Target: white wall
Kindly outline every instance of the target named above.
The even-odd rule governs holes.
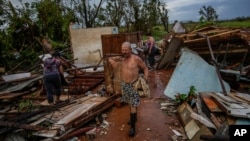
[[[90,28],[86,28],[78,29],[74,28],[74,25],[71,25],[70,28],[71,44],[75,60],[76,58],[79,59],[75,61],[75,64],[93,65],[97,64],[100,60],[102,56],[102,50],[101,35],[106,34],[113,34],[118,33],[118,29],[115,27],[110,27]],[[101,56],[100,58],[100,54],[101,52]]]

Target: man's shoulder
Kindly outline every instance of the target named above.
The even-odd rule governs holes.
[[[140,59],[140,57],[136,55],[132,54],[133,58],[138,59]]]
[[[138,61],[142,61],[142,60],[139,56],[135,55],[133,55],[134,59],[134,60]]]

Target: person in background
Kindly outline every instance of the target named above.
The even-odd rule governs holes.
[[[151,33],[148,33],[147,36],[148,37],[147,44],[148,50],[148,54],[149,68],[152,69],[154,68],[155,62],[155,55],[156,49],[155,44],[155,40],[152,36]]]
[[[130,124],[131,128],[129,132],[129,136],[132,137],[135,135],[135,123],[137,119],[137,106],[139,105],[140,101],[140,97],[138,91],[134,88],[133,84],[138,80],[139,76],[139,71],[143,69],[144,77],[144,78],[147,82],[148,76],[148,69],[146,65],[139,56],[132,54],[132,50],[131,45],[129,42],[124,42],[121,47],[123,57],[110,57],[108,60],[110,64],[114,67],[117,67],[120,63],[121,65],[121,80],[122,94],[121,101],[129,104],[130,106]]]
[[[63,70],[62,63],[60,59],[60,53],[58,52],[54,52],[51,57],[44,59],[43,66],[43,80],[47,95],[48,104],[53,105],[57,103],[60,102],[60,98],[62,86],[61,81],[63,74]],[[56,98],[54,100],[54,94]]]
[[[148,50],[144,43],[142,38],[140,33],[139,35],[138,33],[138,41],[137,46],[139,49],[138,48],[139,52],[139,55],[143,60],[146,64],[147,61],[147,52]]]

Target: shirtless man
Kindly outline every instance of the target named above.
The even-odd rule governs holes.
[[[147,67],[140,57],[137,56],[132,54],[132,50],[131,45],[129,42],[124,42],[121,47],[122,51],[123,57],[113,57],[109,58],[109,62],[113,67],[117,67],[119,61],[121,61],[122,69],[121,74],[121,78],[122,96],[121,101],[128,103],[130,106],[130,122],[131,128],[129,132],[129,136],[132,137],[135,135],[135,123],[137,119],[136,115],[137,111],[137,106],[139,105],[140,101],[140,97],[137,90],[133,88],[133,84],[137,81],[139,77],[139,73],[140,69],[143,70],[144,74],[144,78],[147,82],[148,76],[148,69]]]

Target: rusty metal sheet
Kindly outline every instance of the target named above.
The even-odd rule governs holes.
[[[104,75],[102,74],[97,74],[93,75],[76,75],[71,81],[71,83],[67,86],[62,87],[65,89],[68,89],[68,93],[70,94],[81,95],[79,94],[84,94],[89,91],[90,91],[94,88],[100,84],[104,81]]]
[[[206,94],[208,93],[204,94],[206,93],[201,93],[203,94],[200,94],[202,100],[206,106],[210,111],[211,112],[223,112],[214,100],[209,97],[211,96]]]

